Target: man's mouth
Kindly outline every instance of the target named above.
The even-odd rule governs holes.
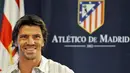
[[[31,48],[27,47],[29,48],[25,48],[25,51],[28,53],[34,53],[36,50],[36,48],[30,47]]]
[[[35,48],[24,48],[27,50],[33,50],[37,48]]]

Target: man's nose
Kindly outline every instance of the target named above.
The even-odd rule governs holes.
[[[35,43],[34,39],[31,37],[29,37],[27,43],[27,44],[31,45]]]

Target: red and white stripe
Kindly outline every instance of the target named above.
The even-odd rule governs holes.
[[[0,34],[0,67],[1,71],[0,72],[8,68],[6,67],[12,63],[11,60],[13,59],[11,59],[13,55],[12,54],[13,50],[11,46],[12,40],[12,31],[14,27],[16,22],[20,17],[24,15],[24,1],[22,0],[5,0],[4,5],[4,10],[2,18],[2,26]]]
[[[82,27],[88,32],[91,33],[93,32],[103,25],[104,21],[104,2],[101,2],[101,3],[88,17],[79,25]]]

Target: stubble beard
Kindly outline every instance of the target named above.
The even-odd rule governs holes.
[[[30,54],[24,53],[24,55],[25,59],[29,60],[33,60],[36,59],[36,55],[34,54]]]

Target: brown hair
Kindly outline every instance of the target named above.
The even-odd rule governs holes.
[[[45,24],[43,20],[39,17],[35,15],[26,15],[22,17],[17,21],[12,34],[13,46],[15,46],[15,42],[16,43],[19,31],[19,29],[22,28],[20,27],[24,25],[35,26],[39,26],[42,32],[43,37],[44,41],[44,45],[45,43],[46,45],[48,32]]]

